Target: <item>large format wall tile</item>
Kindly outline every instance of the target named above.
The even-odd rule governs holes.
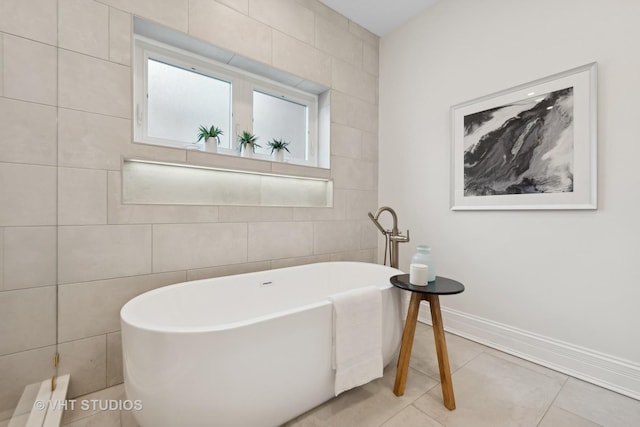
[[[290,72],[308,80],[328,86],[331,86],[331,56],[324,52],[294,38],[277,31],[273,31],[273,63],[274,67]]]
[[[200,268],[247,262],[247,224],[225,223],[223,224],[165,224],[153,226],[153,271],[158,272]]]
[[[5,33],[3,37],[4,95],[7,97],[53,105],[57,104],[57,49],[53,46],[14,36]]]
[[[377,132],[363,132],[363,136],[362,157],[365,160],[377,162],[378,160],[378,136]]]
[[[377,163],[361,160],[332,156],[332,176],[334,180],[335,188],[363,190],[376,190],[377,186]]]
[[[56,225],[56,167],[40,166],[6,163],[0,163],[0,226],[41,225]]]
[[[368,220],[368,212],[375,213],[378,208],[378,196],[377,191],[373,190],[365,191],[353,190],[349,190],[347,194],[346,218],[352,220]],[[373,222],[370,226],[374,227]]]
[[[378,48],[371,45],[367,43],[364,43],[363,56],[363,70],[373,75],[378,76],[379,74],[379,55]]]
[[[209,0],[189,0],[189,34],[215,45],[235,52],[266,64],[271,63],[271,31],[270,27],[217,2]],[[214,16],[215,25],[210,24]]]
[[[360,242],[360,222],[319,222],[315,224],[315,230],[314,253],[319,254],[325,253],[340,252],[358,250]]]
[[[0,227],[0,291],[4,291],[4,228]]]
[[[301,5],[295,0],[249,0],[249,16],[268,25],[313,46],[315,36],[314,31],[314,13]]]
[[[362,62],[363,43],[360,39],[343,28],[321,18],[316,19],[316,37],[315,42],[317,47],[322,50],[329,53],[333,56],[348,62],[355,66],[360,66]]]
[[[58,122],[58,157],[60,166],[91,168],[115,170],[120,169],[122,147],[131,142],[131,120],[91,113],[60,108]]]
[[[271,269],[271,263],[268,261],[263,261],[261,262],[245,263],[197,269],[187,271],[187,279],[188,281],[213,278],[224,276],[234,275],[267,270]]]
[[[170,162],[186,162],[186,150],[173,149],[143,144],[132,143],[131,134],[131,120],[115,117],[63,108],[59,108],[58,139],[58,158],[59,166],[116,170],[120,170],[121,158],[123,156]]]
[[[109,59],[109,7],[93,1],[83,0],[65,0],[59,2],[58,13],[58,30],[59,38],[58,43],[59,47],[102,58]]]
[[[113,333],[107,334],[106,367],[107,371],[107,387],[111,387],[115,385],[123,383],[124,380],[123,375],[123,364],[122,343],[121,332],[115,332]]]
[[[109,13],[109,60],[126,65],[131,65],[131,36],[132,16],[128,13],[123,12],[114,8],[110,8]]]
[[[223,4],[232,8],[242,13],[243,14],[248,15],[249,13],[249,0],[215,0],[219,3]]]
[[[341,29],[348,30],[349,24],[349,19],[317,0],[297,0],[306,7],[311,10],[315,13],[317,18],[322,18]]]
[[[248,248],[248,257],[249,261],[256,261],[295,257],[296,256],[305,256],[313,254],[313,223],[309,222],[269,222],[261,223],[250,223],[248,226],[249,233],[248,238],[249,243]]]
[[[264,207],[242,206],[219,206],[219,222],[250,222],[281,221],[288,221],[293,220],[293,208],[287,207]]]
[[[0,356],[0,413],[5,411],[14,409],[17,404],[25,386],[31,384],[42,381],[50,377],[54,374],[54,370],[52,360],[56,350],[55,346],[50,346],[4,356]]]
[[[146,274],[151,273],[151,225],[92,225],[90,226],[60,226],[58,237],[59,248],[58,263],[58,275],[60,284]]]
[[[0,161],[49,165],[56,165],[56,148],[57,112],[55,107],[29,102],[18,101],[0,97]]]
[[[17,35],[53,45],[57,44],[57,8],[58,2],[49,0],[2,0],[0,3],[0,31]]]
[[[131,71],[129,67],[77,53],[59,49],[59,106],[79,110],[104,114],[125,118],[131,118]]]
[[[7,290],[56,285],[56,259],[57,243],[55,226],[49,227],[7,227],[4,232],[4,287]]]
[[[136,296],[152,289],[172,284],[186,281],[186,273],[182,271],[167,273],[128,277],[90,282],[68,284],[59,286],[59,301],[58,312],[59,320],[58,341],[65,342],[120,330],[120,310],[125,303]]]
[[[271,261],[271,268],[274,269],[285,268],[294,266],[310,264],[314,263],[327,262],[331,261],[331,256],[327,254],[323,255],[315,255],[303,257],[288,258],[276,260]]]
[[[362,131],[339,123],[333,123],[331,126],[331,154],[338,156],[354,158],[362,158]]]
[[[71,379],[68,391],[68,397],[72,398],[105,388],[106,386],[106,335],[101,335],[95,337],[59,344],[58,349],[60,356],[60,361],[57,373],[60,375],[71,374]]]
[[[101,170],[66,168],[60,167],[58,171],[58,225],[67,225],[106,224],[107,220],[107,171]]]
[[[126,11],[138,16],[155,21],[159,23],[179,30],[186,33],[188,21],[188,0],[97,0],[100,2],[121,10]]]
[[[347,200],[347,194],[346,190],[336,189],[333,192],[333,206],[325,208],[309,208],[305,207],[299,208],[294,208],[294,220],[299,221],[337,221],[345,219],[345,211]]]
[[[367,219],[366,221],[364,220],[361,221],[360,246],[360,248],[376,248],[378,243],[378,230],[371,221]]]
[[[3,51],[4,49],[3,34],[4,33],[0,32],[0,96],[3,96],[4,80],[4,56]]]
[[[379,48],[379,40],[380,38],[363,27],[359,25],[352,21],[349,21],[349,32],[354,35],[361,39],[365,42],[370,44],[374,47]]]
[[[0,337],[0,356],[54,344],[56,339],[55,327],[56,319],[56,290],[54,286],[47,287],[0,292]]]
[[[332,122],[336,122],[360,129],[368,132],[377,133],[378,129],[378,111],[377,104],[366,102],[353,96],[332,89],[331,96],[331,118]]]
[[[355,67],[345,62],[334,59],[332,69],[332,85],[333,89],[355,96],[371,104],[375,104],[377,99],[377,88],[378,82],[376,77],[361,70],[359,66]]]
[[[350,251],[331,254],[331,261],[348,261],[357,262],[376,263],[376,249],[361,249],[363,250]]]

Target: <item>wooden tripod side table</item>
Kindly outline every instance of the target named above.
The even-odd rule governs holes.
[[[450,410],[455,410],[455,400],[441,313],[439,295],[449,295],[461,293],[465,288],[459,281],[437,276],[435,281],[429,282],[427,286],[415,286],[409,283],[409,273],[390,277],[390,281],[393,286],[412,292],[404,329],[398,362],[394,391],[395,396],[402,396],[404,393],[418,315],[421,301],[425,300],[429,302],[440,375],[444,406]]]

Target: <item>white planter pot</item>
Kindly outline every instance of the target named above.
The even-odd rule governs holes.
[[[253,148],[253,147],[246,145],[245,144],[242,148],[241,152],[241,156],[247,158],[253,158],[254,153]]]
[[[214,153],[217,153],[218,149],[218,142],[216,138],[208,138],[206,141],[206,145],[205,147],[206,151]]]
[[[275,151],[273,154],[273,160],[279,162],[284,162],[284,151],[280,150],[281,151]]]

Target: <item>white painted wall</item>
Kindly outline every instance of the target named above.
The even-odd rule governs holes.
[[[628,362],[636,375],[640,366],[640,221],[640,177],[637,166],[640,150],[637,127],[640,120],[640,56],[636,55],[640,36],[640,2],[633,0],[539,0],[534,2],[521,0],[447,0],[440,3],[380,40],[380,105],[379,202],[397,208],[401,228],[411,228],[412,244],[401,246],[401,266],[406,268],[417,243],[429,243],[438,259],[438,274],[461,280],[467,286],[463,295],[443,298],[443,306],[568,344],[617,362]],[[599,83],[598,96],[598,179],[599,207],[597,211],[526,211],[452,212],[449,207],[450,155],[450,106],[594,61],[598,62]]]

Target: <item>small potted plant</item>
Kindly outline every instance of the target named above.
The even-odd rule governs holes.
[[[244,130],[241,135],[238,135],[238,142],[240,151],[242,157],[252,158],[255,151],[255,147],[262,147],[256,142],[258,137],[251,133]]]
[[[291,143],[286,142],[281,139],[275,139],[275,138],[267,144],[271,149],[271,154],[275,161],[284,162],[284,151],[290,152],[287,146]]]
[[[212,142],[211,151],[217,152],[217,147],[220,142],[219,136],[223,135],[223,131],[219,128],[213,125],[209,128],[202,126],[199,127],[198,140],[198,143],[204,139],[205,143]]]

